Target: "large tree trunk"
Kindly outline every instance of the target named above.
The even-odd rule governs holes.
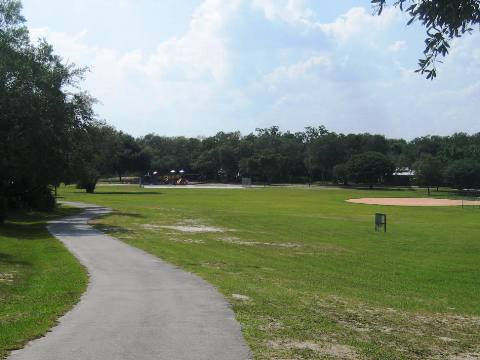
[[[85,189],[87,193],[94,193],[96,185],[96,183],[89,183],[85,185]]]

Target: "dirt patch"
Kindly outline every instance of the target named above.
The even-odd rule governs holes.
[[[265,242],[249,241],[245,241],[233,236],[229,236],[227,237],[223,237],[217,240],[219,240],[220,241],[238,245],[251,246],[268,246],[286,248],[299,248],[303,246],[304,245],[292,243],[275,243]]]
[[[232,299],[242,301],[248,301],[252,299],[248,296],[239,294],[232,294]]]
[[[408,359],[428,359],[435,360],[444,359],[461,360],[480,359],[475,357],[478,352],[477,348],[466,348],[465,344],[479,344],[480,324],[480,317],[474,316],[434,313],[419,313],[407,312],[397,309],[373,307],[366,304],[349,302],[337,297],[332,296],[324,298],[319,297],[310,306],[314,312],[326,317],[350,334],[348,338],[333,336],[327,339],[331,343],[342,343],[352,336],[359,340],[376,343],[402,357],[406,355]],[[465,353],[466,349],[471,350]]]
[[[350,199],[345,201],[350,203],[376,205],[399,206],[420,206],[418,207],[427,206],[461,206],[462,204],[468,206],[480,206],[480,201],[468,201],[445,199],[423,198],[360,198],[358,199]]]
[[[285,328],[284,324],[280,321],[276,319],[270,318],[264,319],[265,323],[264,324],[259,326],[259,329],[268,333],[270,333],[281,330]]]
[[[168,226],[168,225],[144,224],[143,223],[142,228],[149,230],[166,229],[187,233],[223,233],[229,230],[226,229],[198,224],[181,224]]]
[[[182,232],[191,233],[222,233],[226,231],[225,229],[210,226],[200,225],[177,225],[175,226],[161,226],[161,228],[173,230]]]
[[[322,355],[332,357],[336,359],[343,359],[345,360],[358,359],[358,356],[355,350],[351,347],[346,345],[338,344],[329,344],[331,343],[323,344],[310,341],[279,340],[275,341],[269,341],[267,345],[274,349],[309,350]]]
[[[480,353],[465,353],[467,354],[463,354],[453,355],[448,358],[450,360],[476,360],[480,359]]]
[[[8,284],[13,283],[15,275],[14,276],[14,272],[9,272],[11,273],[0,273],[0,283],[6,283]]]
[[[228,265],[224,262],[205,262],[201,264],[203,265],[201,266],[217,269],[223,269]]]
[[[186,239],[169,238],[169,241],[180,243],[191,244],[204,244],[206,243],[202,240]]]

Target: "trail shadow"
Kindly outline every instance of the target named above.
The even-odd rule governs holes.
[[[0,226],[0,237],[15,239],[19,241],[26,241],[45,240],[48,236],[45,222],[33,222],[28,223],[16,222],[7,221],[7,222]]]
[[[108,215],[112,215],[124,217],[139,218],[145,218],[145,216],[141,214],[137,213],[123,212],[117,211],[114,211]]]
[[[164,194],[160,192],[144,191],[146,192],[125,191],[118,192],[110,191],[97,191],[92,194],[89,194],[83,191],[74,191],[73,193],[77,194],[96,195],[147,195],[162,195]]]
[[[103,232],[108,234],[111,233],[120,233],[125,234],[134,232],[132,230],[124,227],[114,225],[98,224],[90,224],[95,230]]]
[[[83,211],[81,209],[70,207],[59,206],[52,211],[41,212],[35,211],[10,210],[8,214],[7,220],[5,224],[13,223],[21,225],[35,224],[36,223],[45,225],[45,222],[63,217],[75,215]]]

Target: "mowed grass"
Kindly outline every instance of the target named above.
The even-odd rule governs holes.
[[[6,224],[0,226],[0,358],[5,358],[9,350],[21,348],[28,340],[41,336],[51,327],[55,324],[56,319],[75,304],[86,287],[87,281],[87,275],[84,269],[58,240],[49,235],[46,229],[46,222],[51,219],[69,215],[78,211],[71,209],[62,209],[50,214],[44,214],[34,213],[13,215]]]
[[[95,222],[100,229],[201,276],[218,288],[232,304],[256,359],[468,359],[480,351],[480,209],[453,207],[396,207],[363,205],[346,203],[346,199],[364,197],[425,197],[424,191],[379,191],[314,188],[258,188],[235,190],[193,189],[141,189],[133,187],[99,187],[96,194],[88,195],[72,188],[63,188],[65,199],[111,206],[116,212]],[[374,232],[373,216],[376,211],[388,214],[388,230],[387,234]]]

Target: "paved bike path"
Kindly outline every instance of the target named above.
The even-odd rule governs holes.
[[[58,324],[45,337],[32,341],[23,349],[12,353],[8,360],[188,360],[246,360],[252,357],[242,336],[240,328],[229,305],[216,289],[198,277],[171,265],[145,252],[104,234],[87,225],[89,220],[107,214],[110,210],[99,206],[76,203],[65,204],[85,208],[82,214],[51,222],[48,227],[49,231],[64,243],[88,270],[90,277],[88,289],[75,308],[60,319]]]

